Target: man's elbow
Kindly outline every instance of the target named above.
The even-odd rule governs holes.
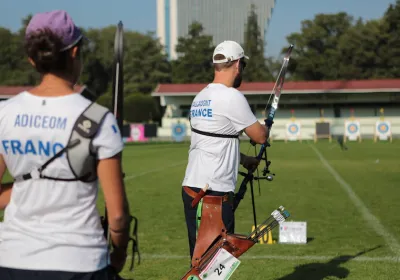
[[[266,143],[267,139],[267,131],[263,129],[253,140],[255,142],[258,144],[262,144]]]

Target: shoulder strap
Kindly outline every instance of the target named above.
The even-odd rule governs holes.
[[[48,160],[39,168],[32,171],[32,172],[21,175],[14,178],[15,181],[20,181],[40,178],[61,181],[82,181],[87,182],[95,180],[97,177],[96,166],[96,154],[92,147],[92,141],[99,129],[102,122],[109,111],[108,109],[98,104],[93,102],[84,110],[75,123],[69,140],[67,146],[65,147]],[[43,175],[42,173],[48,165],[66,152],[68,163],[75,178],[59,178]]]
[[[76,178],[80,178],[81,181],[89,182],[97,179],[97,172],[96,164],[97,160],[95,151],[92,144],[93,139],[96,135],[105,117],[110,111],[105,107],[93,102],[86,109],[77,120],[72,131],[69,142],[72,142],[78,139],[84,145],[74,146],[67,150],[67,157],[70,168]]]

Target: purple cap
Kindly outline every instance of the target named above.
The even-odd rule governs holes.
[[[57,10],[49,12],[35,14],[30,21],[27,27],[25,36],[27,37],[33,33],[47,28],[51,30],[55,34],[59,36],[62,40],[64,46],[61,51],[63,51],[71,47],[77,43],[83,36],[80,30],[74,23],[72,19],[66,11],[60,10]]]

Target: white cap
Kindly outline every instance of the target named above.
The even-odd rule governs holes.
[[[244,55],[244,51],[243,49],[237,42],[233,41],[225,41],[216,46],[216,47],[213,54],[213,63],[225,63],[225,62],[237,60],[243,57],[244,57],[249,60],[249,57]],[[220,54],[225,56],[225,59],[219,60],[215,60],[214,58],[216,54]]]

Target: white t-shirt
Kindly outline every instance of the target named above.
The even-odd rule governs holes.
[[[192,132],[191,137],[191,145],[189,151],[189,159],[184,179],[182,185],[191,187],[202,188],[208,183],[210,190],[224,192],[233,192],[235,188],[240,160],[239,140],[234,138],[228,138],[212,137],[199,134]],[[211,83],[199,93],[197,95],[192,103],[190,111],[191,124],[193,128],[206,132],[234,135],[239,133],[244,129],[258,121],[252,112],[248,103],[243,94],[234,88],[229,88],[222,84],[217,84]]]
[[[107,246],[96,205],[98,190],[98,181],[87,183],[76,181],[70,182],[41,179],[14,182],[10,203],[5,210],[4,220],[0,234],[0,266],[19,269],[36,270],[53,270],[79,272],[89,272],[98,270],[107,266],[108,262]],[[74,123],[91,101],[77,93],[58,97],[38,97],[25,91],[8,100],[0,103],[0,153],[3,157],[9,171],[13,177],[31,172],[33,168],[38,168],[66,145],[69,139]],[[123,143],[115,117],[108,113],[92,143],[97,150],[99,160],[112,157],[123,149]],[[62,178],[74,178],[65,154],[52,162],[44,171],[44,175]]]

